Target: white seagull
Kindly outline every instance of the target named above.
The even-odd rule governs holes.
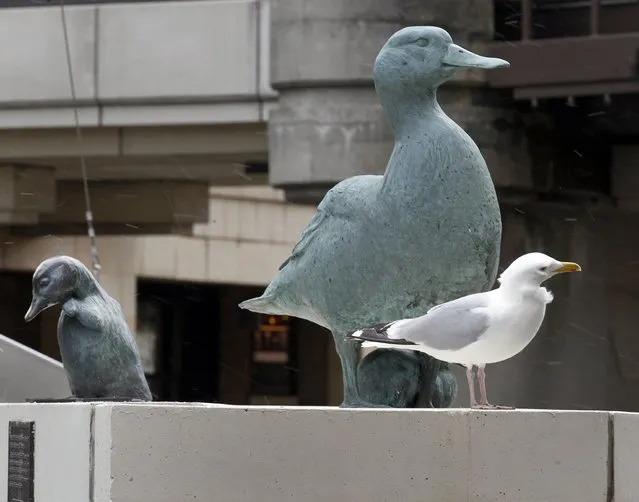
[[[506,360],[521,352],[535,337],[543,321],[547,304],[553,301],[553,294],[540,284],[559,273],[582,271],[577,263],[558,261],[544,254],[536,252],[518,257],[499,277],[499,287],[491,291],[469,295],[434,307],[421,317],[399,320],[362,329],[351,334],[347,338],[362,340],[364,347],[378,347],[420,351],[446,362],[459,364],[465,367],[469,387],[471,408],[491,409],[510,409],[489,403],[486,396],[485,365]],[[480,395],[479,403],[475,398],[474,367],[477,367]]]

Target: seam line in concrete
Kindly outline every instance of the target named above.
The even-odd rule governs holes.
[[[89,502],[94,502],[94,494],[95,486],[94,488],[95,478],[95,411],[96,409],[94,405],[91,405],[90,410],[90,420],[89,427],[90,431],[89,446]]]
[[[261,94],[262,67],[262,49],[261,45],[262,29],[262,21],[263,11],[261,1],[259,0],[254,4],[255,11],[256,37],[256,44],[255,49],[256,53],[255,64],[255,88],[258,107],[258,113],[260,121],[265,121],[263,110],[263,102]]]
[[[94,96],[98,115],[97,119],[99,127],[103,126],[103,107],[101,106],[99,98],[100,94],[100,64],[99,60],[100,50],[100,8],[96,6],[94,13],[94,49],[93,53],[94,63],[93,73],[94,77]]]
[[[614,491],[615,487],[614,470],[614,445],[615,441],[614,428],[614,413],[608,413],[608,436],[607,469],[607,502],[614,502]]]

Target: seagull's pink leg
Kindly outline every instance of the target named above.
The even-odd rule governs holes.
[[[470,408],[474,408],[478,406],[475,395],[474,374],[472,365],[466,368],[466,374],[469,388],[470,404]]]
[[[514,408],[505,406],[495,405],[488,402],[487,398],[485,378],[485,365],[478,365],[478,369],[477,374],[479,383],[480,397],[480,402],[474,407],[480,409],[504,409],[502,410],[514,409]]]

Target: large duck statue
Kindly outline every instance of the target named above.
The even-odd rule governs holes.
[[[479,56],[454,44],[448,32],[436,27],[415,26],[399,30],[385,43],[374,63],[374,84],[396,142],[384,175],[359,175],[340,182],[327,193],[294,249],[262,296],[242,302],[239,307],[260,313],[288,315],[306,319],[331,330],[343,370],[344,392],[342,407],[448,407],[456,395],[456,381],[447,365],[422,354],[380,349],[360,360],[360,345],[343,337],[364,326],[424,314],[431,306],[492,287],[497,273],[501,235],[501,217],[495,189],[483,157],[473,140],[438,106],[436,90],[460,68],[492,69],[509,66],[504,60]]]

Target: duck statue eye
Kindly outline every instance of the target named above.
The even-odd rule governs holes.
[[[428,46],[430,42],[428,39],[424,38],[421,38],[417,40],[416,43],[419,47],[424,47]]]
[[[40,287],[45,287],[50,283],[50,279],[48,277],[44,277],[40,279],[39,282]]]

